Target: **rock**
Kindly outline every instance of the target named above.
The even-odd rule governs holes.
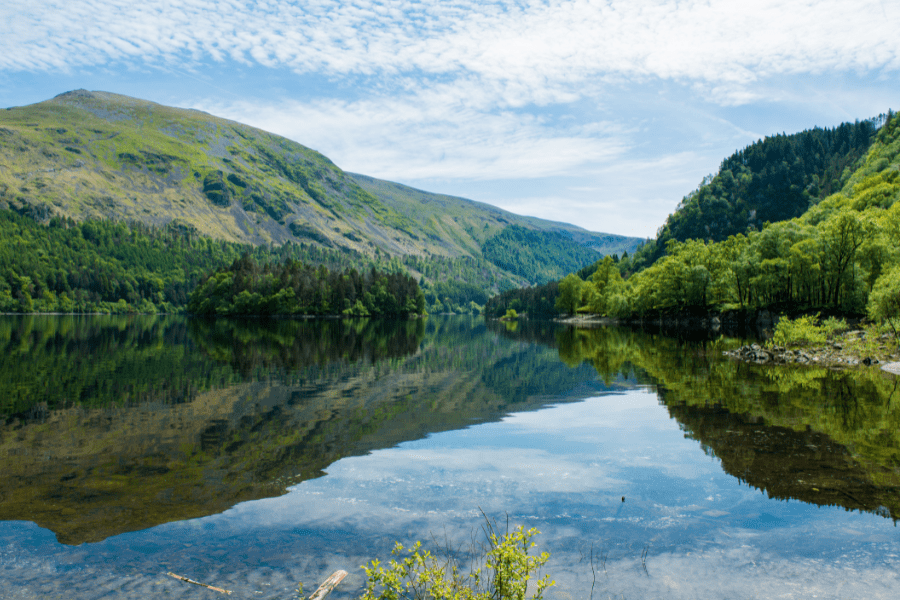
[[[892,374],[896,375],[900,375],[900,362],[890,362],[892,363],[887,363],[882,366],[881,369]]]

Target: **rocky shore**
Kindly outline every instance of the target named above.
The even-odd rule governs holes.
[[[863,366],[882,365],[883,370],[900,375],[900,356],[895,338],[890,335],[883,335],[873,340],[866,340],[866,331],[856,330],[846,332],[829,341],[825,345],[790,348],[753,344],[742,346],[734,350],[724,351],[723,354],[732,358],[758,364],[791,364],[823,366],[833,368],[843,368]]]

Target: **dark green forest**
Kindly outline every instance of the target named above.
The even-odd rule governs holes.
[[[723,160],[716,175],[707,177],[696,190],[684,198],[660,229],[656,239],[645,245],[635,258],[633,268],[638,269],[648,266],[665,254],[668,242],[674,240],[683,242],[688,240],[723,241],[730,236],[760,230],[766,223],[783,221],[798,217],[823,199],[841,190],[874,141],[877,130],[888,118],[887,114],[873,119],[842,124],[834,128],[815,128],[794,134],[779,134],[761,139]]]
[[[367,263],[353,251],[323,249],[315,245],[287,243],[280,246],[255,246],[215,240],[201,236],[191,227],[173,222],[163,227],[153,227],[138,223],[126,223],[108,220],[90,220],[78,223],[70,219],[52,218],[47,225],[9,210],[0,210],[0,312],[127,313],[177,312],[185,307],[191,292],[205,275],[247,254],[258,263],[281,262],[287,260],[303,260],[336,269]]]
[[[327,248],[311,243],[255,246],[212,239],[201,235],[190,225],[174,222],[159,228],[139,223],[108,220],[89,220],[81,222],[55,217],[44,224],[32,217],[9,210],[0,210],[0,312],[43,313],[175,313],[185,310],[190,294],[205,276],[232,263],[246,253],[258,265],[276,264],[291,260],[342,271],[354,268],[366,273],[373,268],[386,273],[422,273],[421,285],[429,312],[477,312],[487,301],[492,282],[500,280],[502,289],[517,287],[519,282],[500,275],[497,267],[481,258],[459,257],[391,257],[378,251],[370,257],[346,248]]]
[[[599,256],[597,252],[589,248],[572,243],[571,238],[562,233],[530,230],[520,226],[512,225],[486,241],[481,249],[485,259],[506,270],[538,284],[542,284],[557,279],[560,272],[571,272],[594,262]]]
[[[353,268],[342,271],[331,271],[322,264],[317,267],[289,259],[281,264],[258,264],[246,253],[227,268],[220,269],[204,278],[190,295],[187,309],[189,313],[201,315],[336,315],[366,317],[402,317],[425,313],[425,298],[415,279],[406,274],[381,272],[374,269],[361,273]]]

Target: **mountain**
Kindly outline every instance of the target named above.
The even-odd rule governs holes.
[[[553,268],[554,256],[541,257],[545,264],[516,274],[483,252],[485,244],[515,226],[534,233],[525,243],[541,244],[547,235],[581,266],[595,261],[600,254],[633,251],[640,239],[590,232],[571,225],[516,215],[478,202],[435,194],[343,171],[324,155],[285,138],[199,111],[174,108],[111,93],[76,90],[37,104],[0,110],[0,209],[10,209],[45,223],[54,216],[79,222],[90,219],[111,219],[163,227],[174,223],[209,238],[259,246],[292,242],[367,257],[415,257],[430,261],[469,259],[484,263],[485,281],[476,282],[489,288],[535,283],[533,277],[563,276],[570,264]],[[416,276],[423,275],[414,264],[406,265]]]

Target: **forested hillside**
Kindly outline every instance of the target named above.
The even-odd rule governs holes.
[[[177,223],[156,227],[105,220],[80,222],[54,217],[46,226],[11,211],[0,210],[0,312],[173,312],[185,306],[189,295],[203,275],[235,260],[245,253],[262,262],[304,259],[335,268],[345,268],[360,261],[359,256],[304,244],[289,243],[273,248],[215,240],[200,235],[192,227]]]
[[[801,216],[810,207],[832,194],[841,190],[874,140],[878,127],[884,124],[886,116],[844,124],[832,129],[816,128],[789,135],[779,134],[758,141],[726,158],[715,175],[706,178],[696,190],[684,198],[675,211],[660,229],[656,239],[645,246],[635,258],[635,268],[646,267],[663,255],[670,240],[685,241],[689,239],[723,241],[731,235],[762,229],[765,223],[782,221]]]
[[[505,270],[520,276],[529,281],[541,284],[557,279],[563,274],[579,269],[596,261],[598,255],[595,251],[573,243],[570,237],[561,232],[538,232],[518,226],[510,226],[485,242],[482,249],[485,259]]]
[[[588,270],[568,275],[558,283],[558,293],[552,298],[554,311],[572,313],[579,311],[629,318],[686,313],[702,314],[724,310],[752,310],[766,308],[789,313],[822,311],[833,314],[866,314],[875,321],[900,317],[900,195],[900,117],[890,113],[855,171],[842,174],[843,188],[811,206],[800,216],[764,225],[761,229],[732,234],[718,242],[705,239],[667,240],[665,255],[648,267],[629,275],[635,266],[630,257],[617,261],[608,256]],[[497,316],[517,302],[524,309],[548,309],[550,287],[529,293],[512,292],[492,300],[486,309]],[[526,300],[543,295],[544,300],[528,306]],[[760,172],[769,170],[762,164]]]
[[[431,311],[473,311],[481,308],[489,294],[563,276],[570,269],[592,263],[603,253],[636,246],[638,239],[585,231],[575,226],[516,215],[488,205],[427,192],[342,171],[325,156],[285,138],[201,112],[174,108],[110,93],[77,90],[37,104],[0,110],[0,219],[7,235],[0,239],[0,311],[150,311],[183,309],[189,292],[203,274],[227,266],[247,250],[263,265],[289,259],[319,266],[407,272],[421,284]],[[527,265],[510,260],[516,249],[508,244],[518,239],[532,246],[522,249]],[[552,254],[533,251],[544,232],[555,245]],[[485,253],[483,245],[495,239]]]

